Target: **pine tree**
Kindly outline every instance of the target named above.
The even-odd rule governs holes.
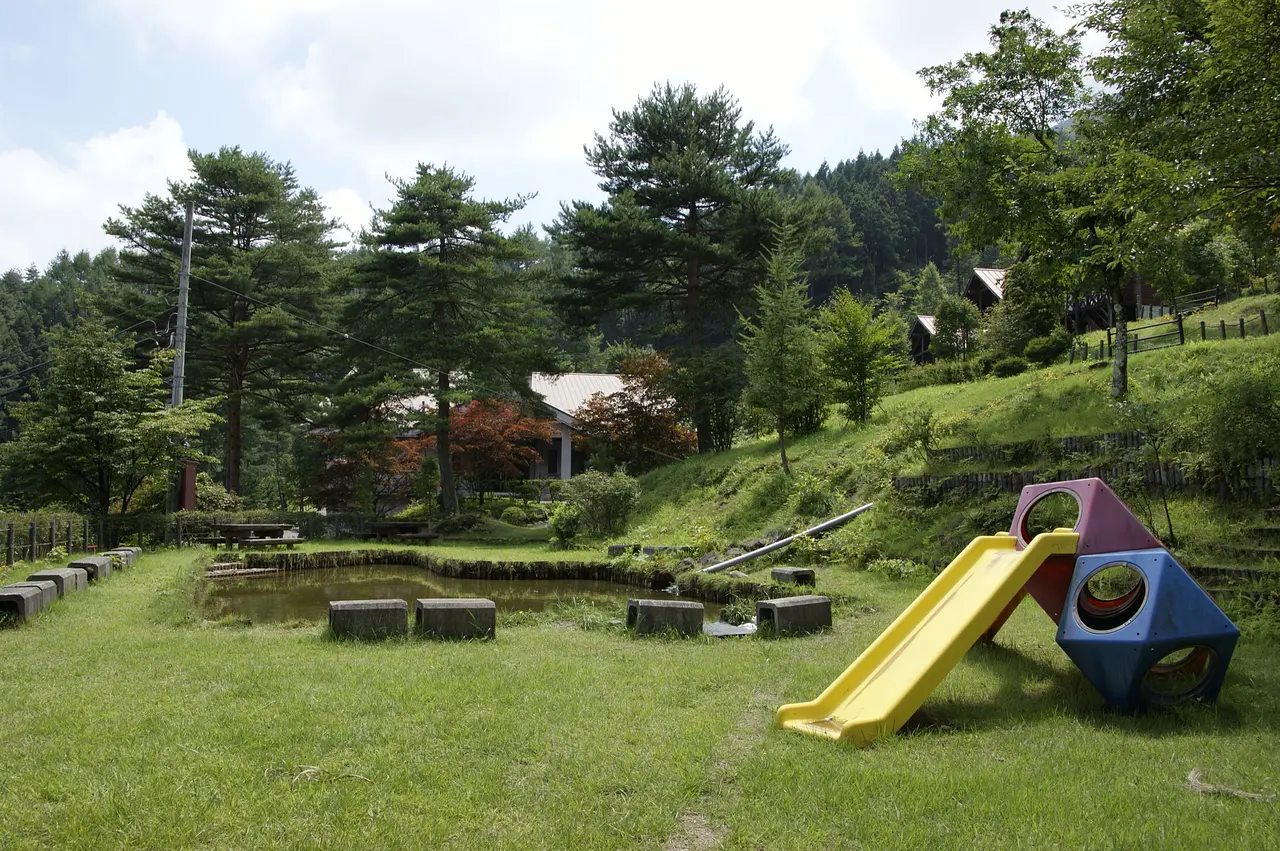
[[[554,349],[549,340],[549,324],[532,318],[542,308],[533,301],[527,267],[531,254],[525,242],[504,236],[496,227],[525,205],[525,197],[491,202],[473,198],[474,179],[449,168],[419,164],[412,180],[391,179],[397,195],[390,208],[375,213],[371,230],[362,235],[363,251],[356,259],[347,322],[360,338],[378,340],[392,355],[358,346],[349,351],[351,365],[338,404],[352,407],[373,439],[391,439],[398,428],[395,401],[415,390],[429,394],[435,408],[424,417],[435,436],[443,510],[449,516],[458,511],[451,441],[451,407],[476,395],[528,391],[529,371],[554,368]]]
[[[114,303],[132,303],[137,318],[151,318],[172,302],[171,291],[176,289],[186,201],[195,202],[186,371],[187,396],[224,396],[226,416],[224,468],[228,492],[241,493],[245,404],[252,399],[268,407],[290,408],[306,398],[318,353],[327,341],[323,332],[296,318],[296,314],[320,321],[325,313],[325,274],[333,246],[328,237],[334,226],[314,190],[301,187],[292,167],[259,153],[246,154],[235,146],[209,155],[191,151],[192,182],[170,182],[166,196],[147,195],[140,207],[120,207],[121,217],[107,221],[105,230],[124,244],[115,276],[121,286],[110,294]]]
[[[824,377],[820,358],[818,337],[813,325],[813,312],[808,305],[806,277],[802,269],[803,255],[793,228],[783,227],[768,257],[766,280],[755,287],[759,315],[754,320],[744,319],[741,345],[745,353],[746,402],[770,418],[777,430],[782,471],[790,476],[785,437],[790,422],[824,398]]]

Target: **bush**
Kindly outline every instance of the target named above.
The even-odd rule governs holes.
[[[553,540],[562,548],[566,548],[571,545],[578,533],[582,524],[583,515],[581,510],[575,505],[568,503],[560,503],[550,512],[549,521]]]
[[[501,522],[516,526],[523,526],[528,524],[529,518],[527,512],[518,506],[511,506],[502,511],[500,518]]]
[[[1067,352],[1071,344],[1071,336],[1064,328],[1055,328],[1053,332],[1047,336],[1034,338],[1027,343],[1024,352],[1026,359],[1041,366],[1046,366],[1055,361]]]
[[[901,392],[922,387],[940,385],[963,383],[975,380],[982,375],[982,366],[977,360],[957,361],[952,360],[923,365],[905,372],[897,379],[897,391]]]
[[[622,531],[639,496],[640,490],[637,480],[623,473],[604,474],[598,471],[589,471],[566,481],[563,486],[564,500],[580,509],[582,520],[593,535],[603,536]]]
[[[539,522],[545,522],[548,518],[548,511],[544,506],[539,503],[532,503],[523,507],[523,510],[527,517],[528,522],[532,523]]]
[[[441,520],[435,530],[441,534],[454,534],[469,531],[479,525],[482,519],[482,515],[472,512],[465,512],[452,517]]]
[[[796,514],[813,517],[824,517],[830,515],[838,499],[830,483],[810,473],[806,472],[796,477],[791,496],[791,504]]]
[[[1026,371],[1030,367],[1027,359],[1019,357],[1010,357],[997,361],[992,368],[992,373],[998,377],[1007,377],[1020,374]]]

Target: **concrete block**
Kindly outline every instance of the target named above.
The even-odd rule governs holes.
[[[414,633],[430,637],[451,639],[492,638],[496,637],[496,606],[493,601],[481,598],[433,598],[416,600]]]
[[[39,571],[27,577],[27,581],[51,581],[55,583],[60,597],[76,591],[82,590],[87,586],[88,580],[87,572],[80,568],[57,568]]]
[[[627,627],[634,630],[635,635],[658,634],[673,631],[685,637],[701,634],[704,618],[704,606],[699,602],[671,600],[629,599],[627,606]]]
[[[119,548],[102,553],[105,556],[115,558],[118,567],[132,567],[135,560],[135,554],[132,548]]]
[[[762,628],[771,623],[776,634],[802,634],[816,632],[832,626],[831,603],[829,597],[818,595],[805,595],[793,597],[757,601],[757,624]]]
[[[786,567],[776,567],[771,570],[771,579],[775,582],[812,586],[816,584],[815,574],[814,570],[808,568]]]
[[[45,609],[53,605],[59,597],[58,588],[57,584],[50,580],[30,580],[26,581],[14,583],[8,587],[12,588],[19,587],[34,587],[40,590],[42,595],[40,605],[40,609]]]
[[[111,575],[113,568],[113,561],[108,555],[83,557],[69,563],[67,567],[82,569],[86,571],[89,581],[97,581]]]
[[[406,634],[408,626],[408,603],[402,599],[379,599],[374,600],[332,601],[329,608],[329,624],[334,636],[360,638],[380,638]]]
[[[0,622],[20,623],[35,615],[42,608],[43,592],[38,586],[16,586],[0,587]]]

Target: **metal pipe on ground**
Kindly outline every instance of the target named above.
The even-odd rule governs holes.
[[[725,570],[787,546],[800,538],[820,533],[836,527],[871,509],[875,503],[869,503],[856,509],[823,522],[815,526],[774,542],[758,549],[716,564],[701,568],[699,572],[714,573]]]

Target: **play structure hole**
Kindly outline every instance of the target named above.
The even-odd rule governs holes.
[[[1177,703],[1197,697],[1215,675],[1218,662],[1216,655],[1209,647],[1194,645],[1180,648],[1164,656],[1147,671],[1142,682],[1142,688],[1148,700],[1161,703]]]
[[[1048,491],[1031,503],[1023,514],[1019,529],[1019,537],[1024,545],[1030,542],[1036,535],[1060,528],[1068,528],[1075,529],[1079,522],[1081,513],[1081,505],[1076,495],[1068,491]]]
[[[1132,564],[1119,562],[1102,566],[1091,573],[1081,585],[1076,602],[1076,615],[1082,627],[1095,632],[1110,632],[1121,628],[1130,622],[1142,608],[1147,596],[1147,584],[1145,576]]]

